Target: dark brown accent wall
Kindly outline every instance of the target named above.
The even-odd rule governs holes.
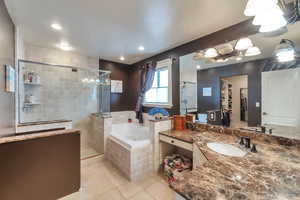
[[[200,50],[217,45],[230,41],[234,40],[257,33],[258,31],[257,27],[252,25],[252,19],[250,19],[240,23],[208,35],[192,41],[185,44],[172,49],[149,58],[139,62],[133,64],[134,68],[138,68],[148,62],[155,62],[169,58],[174,58],[172,69],[172,80],[173,108],[168,110],[173,114],[177,114],[180,112],[179,87],[179,81],[180,76],[179,71],[179,60],[180,56],[183,56],[194,52]],[[145,108],[146,111],[150,108]],[[131,99],[135,101],[137,99]],[[139,89],[135,87],[134,89]]]
[[[54,200],[78,191],[80,188],[80,134],[78,133],[59,135],[16,142],[0,144],[0,190],[1,200]]]
[[[135,69],[130,65],[100,59],[99,62],[100,69],[104,70],[108,70],[111,71],[111,80],[122,80],[123,82],[123,93],[120,94],[116,93],[111,93],[111,112],[119,111],[123,111],[134,110],[135,99],[137,94],[137,90],[138,76],[137,70]]]
[[[221,92],[220,78],[241,75],[248,75],[248,110],[250,111],[248,117],[248,126],[256,126],[261,124],[261,107],[257,108],[255,103],[258,102],[261,104],[261,73],[263,69],[266,60],[258,60],[256,61],[248,62],[230,65],[227,65],[223,67],[214,68],[203,70],[198,70],[197,74],[198,90],[198,112],[204,113],[209,110],[220,110],[221,106],[220,100]],[[203,88],[212,86],[212,97],[203,97]]]
[[[100,65],[100,69],[110,70],[112,73],[111,78],[117,80],[123,80],[124,86],[124,94],[112,94],[111,99],[111,111],[116,111],[133,110],[138,96],[140,81],[139,68],[149,62],[155,62],[163,60],[169,58],[173,58],[172,73],[172,91],[173,107],[169,110],[171,114],[178,114],[180,110],[179,89],[180,74],[179,73],[179,60],[180,56],[183,56],[194,52],[200,50],[234,40],[257,33],[258,32],[258,28],[252,25],[252,19],[250,19],[245,21],[224,29],[200,38],[187,43],[172,49],[146,59],[136,63],[129,65],[118,63],[100,59],[99,63]],[[150,108],[143,107],[144,111],[147,112]]]

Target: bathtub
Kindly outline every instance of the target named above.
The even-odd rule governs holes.
[[[123,123],[121,124],[113,124],[112,127],[111,137],[118,141],[128,148],[132,149],[133,148],[140,148],[150,144],[151,142],[150,134],[149,132],[149,128],[147,127],[142,126],[136,123]]]
[[[112,124],[112,130],[110,136],[108,137],[105,156],[111,163],[115,166],[130,180],[134,181],[143,179],[147,175],[153,171],[153,148],[151,136],[148,128],[140,125],[136,123],[124,123],[120,124]]]

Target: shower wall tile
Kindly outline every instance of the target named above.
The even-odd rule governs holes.
[[[36,101],[42,103],[25,110],[21,110],[20,117],[22,123],[42,121],[65,120],[73,120],[75,125],[86,117],[91,113],[98,112],[99,108],[98,101],[98,92],[96,84],[90,84],[82,83],[82,79],[86,78],[86,72],[79,70],[76,72],[72,72],[70,68],[56,67],[37,64],[25,63],[21,73],[27,71],[33,71],[38,73],[41,79],[42,86],[23,86],[24,90],[20,88],[21,103],[23,103],[25,98],[25,94],[33,94],[36,99]]]

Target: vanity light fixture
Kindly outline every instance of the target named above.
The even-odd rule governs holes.
[[[261,26],[259,30],[259,32],[264,33],[268,32],[272,32],[282,28],[286,26],[287,25],[287,21],[286,20],[283,16],[275,15],[273,16],[269,16],[270,18],[269,22],[265,22],[264,24],[261,24]]]
[[[291,40],[283,39],[282,39],[280,43],[280,44],[277,45],[275,50],[274,53],[276,57],[279,62],[290,62],[294,60],[295,60],[295,48],[294,44]]]
[[[242,38],[238,40],[237,40],[213,47],[214,48],[209,48],[196,53],[193,57],[194,60],[201,60],[207,63],[222,63],[226,62],[230,60],[235,61],[240,61],[246,56],[253,56],[261,54],[261,50],[256,46],[254,44],[250,38]]]
[[[58,31],[62,30],[62,26],[60,24],[54,23],[52,25],[51,23],[51,28],[55,30],[59,30]]]
[[[254,46],[249,48],[248,48],[245,53],[245,56],[249,57],[250,56],[254,56],[262,54],[261,53],[260,49],[256,46]]]
[[[277,5],[278,1],[279,0],[248,0],[248,2],[245,9],[244,14],[244,15],[249,16],[255,16],[259,13],[263,12],[267,11],[265,10],[273,7],[273,6]]]
[[[216,49],[214,48],[210,48],[206,50],[204,56],[207,58],[214,58],[218,56],[218,53]]]
[[[241,38],[243,39],[239,39],[236,44],[235,49],[235,50],[242,51],[246,50],[251,47],[253,46],[253,44],[251,40],[252,39],[246,38]]]
[[[123,57],[122,55],[120,58],[121,61],[124,61],[125,59],[124,55]]]
[[[270,10],[266,12],[261,12],[255,15],[254,19],[252,23],[254,25],[263,25],[273,22],[271,21],[275,19],[273,17],[283,16],[284,14],[280,7],[277,4],[275,7]]]
[[[144,51],[145,50],[144,46],[139,46],[138,49],[140,51]]]
[[[280,2],[277,0],[248,0],[248,2],[245,10],[244,13],[246,16],[254,16],[253,24],[261,26],[259,30],[261,32],[272,32],[284,27],[287,25],[287,21],[284,16],[284,12],[283,11],[279,5],[282,5],[282,0]]]

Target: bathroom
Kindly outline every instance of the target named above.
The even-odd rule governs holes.
[[[221,199],[300,200],[300,84],[300,0],[269,0],[264,3],[256,0],[210,1],[135,1],[129,2],[105,1],[76,1],[0,0],[0,138],[1,168],[0,195],[3,200],[153,200],[217,200]]]

